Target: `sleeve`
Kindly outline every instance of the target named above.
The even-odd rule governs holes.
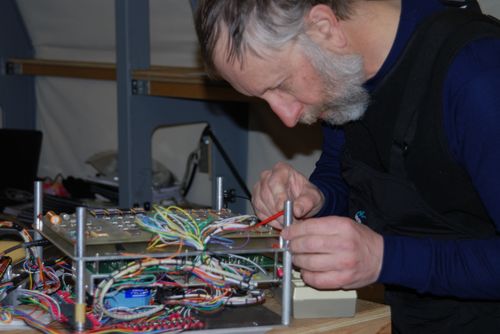
[[[472,43],[459,53],[450,68],[445,87],[443,125],[452,154],[468,173],[498,231],[500,232],[500,206],[498,201],[500,194],[500,95],[500,40],[484,40]],[[462,298],[500,299],[500,237],[483,240],[439,240],[389,236],[384,236],[384,257],[379,282],[401,285],[415,289],[422,293],[431,293],[437,295],[450,295]]]
[[[345,141],[344,133],[342,129],[324,124],[322,127],[323,131],[323,138],[322,153],[319,160],[317,161],[315,169],[310,177],[310,181],[320,189],[324,196],[325,200],[324,206],[317,215],[318,217],[332,215],[343,215],[347,214],[348,196],[348,187],[341,175],[341,166],[340,161],[341,155]]]

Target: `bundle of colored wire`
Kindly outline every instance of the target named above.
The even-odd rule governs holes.
[[[229,258],[235,258],[239,260],[240,260],[240,263],[227,263],[223,261],[220,261],[221,266],[228,267],[228,268],[232,266],[233,270],[237,270],[242,269],[247,271],[248,272],[253,272],[254,268],[266,275],[267,273],[264,268],[258,264],[254,261],[253,262],[250,258],[241,256],[236,254],[227,254],[226,256]],[[241,264],[241,260],[250,264],[250,266],[246,266],[242,264]],[[238,268],[240,269],[235,269]]]
[[[37,261],[37,264],[34,264],[28,260],[23,263],[23,268],[26,272],[30,274],[30,281],[33,277],[37,278],[34,284],[36,288],[41,288],[41,290],[47,294],[51,294],[60,289],[61,285],[61,282],[55,271],[52,267],[45,266],[42,261]]]
[[[0,308],[0,313],[1,321],[3,322],[5,318],[7,324],[15,318],[24,321],[27,325],[47,334],[62,334],[56,330],[51,328],[39,321],[33,318],[33,317],[26,313],[17,309],[11,308]]]
[[[243,305],[247,305],[258,304],[263,303],[265,299],[265,295],[263,290],[249,290],[246,295],[242,296],[232,296],[228,298],[225,304],[226,305],[236,306]]]
[[[14,226],[12,221],[0,221],[0,228],[4,227],[7,228],[12,228]]]
[[[7,293],[6,293],[8,289],[9,288],[13,286],[13,283],[11,282],[0,283],[0,301],[2,301],[7,295]]]
[[[181,243],[197,250],[204,250],[213,237],[222,232],[231,231],[245,230],[256,223],[256,217],[251,215],[241,215],[218,219],[214,220],[211,218],[201,221],[195,219],[184,209],[174,206],[165,208],[160,206],[153,206],[154,213],[149,215],[138,215],[136,219],[136,224],[158,236],[161,241],[166,244],[177,244]]]
[[[185,330],[196,329],[200,329],[204,327],[204,324],[199,320],[187,314],[182,314],[175,312],[167,312],[163,315],[138,320],[121,322],[103,326],[92,330],[86,331],[86,334],[120,333],[179,333]]]
[[[207,312],[211,313],[220,310],[226,303],[231,294],[231,289],[206,286],[207,287],[187,288],[182,294],[169,296],[165,303],[168,305],[183,305],[202,312]]]
[[[20,297],[26,296],[32,298],[37,301],[38,304],[46,306],[47,309],[51,315],[54,320],[60,320],[62,315],[59,303],[50,296],[44,293],[35,290],[17,289],[19,296]]]
[[[224,306],[233,305],[231,306],[245,305],[249,305],[261,303],[265,300],[265,293],[261,290],[247,290],[245,295],[239,295],[235,294],[234,290],[228,288],[219,290],[214,293],[209,290],[209,287],[189,288],[182,294],[178,295],[170,295],[167,302],[169,304],[182,304],[204,312],[212,312],[217,310]]]
[[[124,268],[111,274],[109,279],[101,281],[96,290],[94,296],[95,310],[104,315],[115,319],[126,320],[132,320],[150,316],[164,309],[165,305],[152,305],[144,311],[137,312],[137,310],[121,310],[117,312],[110,310],[105,307],[105,298],[116,283],[125,278],[131,277],[137,272],[141,272],[149,267],[159,267],[166,272],[181,272],[194,275],[208,286],[211,286],[211,293],[207,293],[207,290],[196,290],[195,294],[182,293],[183,301],[176,303],[186,305],[199,309],[206,309],[213,310],[222,307],[230,296],[230,290],[227,286],[237,286],[243,289],[253,289],[257,284],[249,279],[251,278],[242,275],[236,270],[232,271],[224,270],[224,267],[216,267],[199,263],[196,264],[188,260],[182,259],[146,259],[141,261],[132,263],[128,265]],[[141,285],[143,287],[157,287],[161,282],[149,284]],[[194,299],[187,298],[192,296]]]
[[[6,308],[0,308],[0,322],[6,324],[10,323],[11,322],[13,318],[12,314],[10,310]]]

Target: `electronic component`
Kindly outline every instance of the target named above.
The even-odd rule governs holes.
[[[93,209],[89,210],[90,215],[87,217],[86,226],[86,246],[132,243],[145,243],[150,241],[155,234],[154,231],[146,229],[138,225],[137,219],[143,217],[155,215],[140,208],[136,208],[128,210],[112,208],[105,209]],[[43,217],[44,225],[45,233],[52,233],[72,244],[76,241],[76,214],[68,214],[64,213],[58,214],[50,211]],[[184,211],[193,219],[196,224],[209,224],[216,220],[229,219],[236,216],[230,210],[224,209],[218,212],[211,209],[189,209]],[[254,229],[245,231],[223,231],[226,238],[250,238],[269,237],[276,238],[279,234],[268,226],[263,226],[258,229]],[[254,216],[249,219],[256,219]]]
[[[71,320],[77,330],[89,328],[89,322],[95,326],[102,326],[102,322],[106,323],[105,330],[137,330],[148,331],[160,329],[209,329],[229,327],[278,325],[284,323],[278,314],[262,306],[266,298],[263,287],[279,286],[283,276],[278,274],[283,271],[280,262],[284,249],[280,246],[279,233],[252,215],[237,215],[226,209],[185,209],[174,206],[165,207],[153,205],[152,210],[136,209],[97,208],[91,209],[78,208],[75,214],[49,212],[43,217],[37,231],[68,256],[76,270],[72,275],[75,282],[74,299],[68,294],[64,299],[65,305],[74,305]],[[245,322],[241,322],[241,315],[226,311],[227,306],[234,308],[245,306]],[[228,320],[223,315],[220,322],[213,316],[203,316],[207,312],[211,314],[220,312],[229,315]],[[49,268],[44,268],[44,274],[51,275]],[[51,288],[46,277],[44,288]],[[54,309],[56,315],[61,318],[61,313]],[[247,313],[249,305],[253,311]],[[178,327],[178,323],[184,323],[183,327]]]
[[[107,308],[114,308],[118,307],[133,308],[145,306],[150,305],[154,297],[151,289],[143,288],[128,288],[130,289],[118,290],[113,292],[106,295],[104,302]]]
[[[51,224],[58,225],[62,223],[62,219],[60,215],[57,214],[52,211],[48,211],[46,214],[46,218]]]
[[[86,245],[112,244],[143,242],[147,242],[153,237],[152,233],[146,231],[140,228],[135,222],[136,216],[145,212],[143,209],[139,209],[121,210],[112,208],[106,209],[93,209],[89,210],[90,214],[86,222]],[[60,237],[69,242],[74,243],[76,239],[76,214],[69,214],[63,213],[59,214],[49,211],[44,217],[44,227],[52,231]]]
[[[356,306],[357,294],[355,290],[318,290],[306,285],[300,277],[300,273],[294,271],[292,282],[293,308],[293,317],[297,319],[310,318],[337,317],[353,317],[356,311]]]

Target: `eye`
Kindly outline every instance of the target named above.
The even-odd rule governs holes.
[[[278,85],[276,89],[282,92],[288,93],[292,92],[291,86],[288,81],[284,81]]]
[[[276,90],[281,91],[286,91],[287,87],[285,83],[286,82],[281,82],[281,83],[271,89],[271,90],[276,91]]]

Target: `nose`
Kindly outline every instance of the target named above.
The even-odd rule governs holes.
[[[263,97],[267,102],[273,111],[287,127],[291,127],[295,126],[298,122],[300,118],[303,105],[294,97],[292,95],[275,92],[267,92]]]

